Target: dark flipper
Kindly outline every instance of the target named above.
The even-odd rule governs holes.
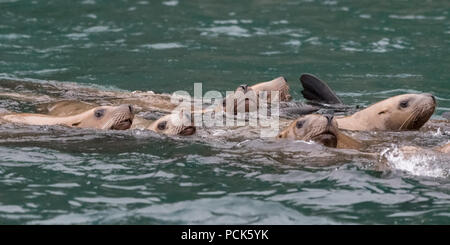
[[[280,104],[280,116],[286,118],[297,118],[300,116],[304,115],[311,114],[320,110],[322,108],[314,106],[298,102],[286,102]]]
[[[301,74],[300,80],[305,90],[301,91],[304,97],[309,100],[320,102],[328,104],[343,104],[341,100],[337,96],[331,88],[324,82],[314,76],[310,74]]]

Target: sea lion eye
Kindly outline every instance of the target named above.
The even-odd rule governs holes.
[[[166,128],[167,122],[168,121],[162,121],[164,122],[160,122],[157,126],[158,129],[160,130],[164,130]]]
[[[400,107],[404,108],[408,107],[408,100],[404,100],[406,101],[401,101],[400,103]]]
[[[298,128],[302,128],[304,124],[304,121],[297,121],[296,126]]]
[[[94,113],[95,117],[100,118],[104,115],[105,109],[98,109],[100,110],[96,110]]]

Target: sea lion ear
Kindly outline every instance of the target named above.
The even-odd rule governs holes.
[[[72,127],[75,127],[80,126],[78,125],[82,122],[80,121],[78,121],[71,124]]]
[[[386,113],[390,110],[388,108],[384,108],[384,109],[378,112],[378,115],[381,115]]]
[[[279,139],[284,138],[286,138],[286,131],[283,131],[277,135],[278,140]]]

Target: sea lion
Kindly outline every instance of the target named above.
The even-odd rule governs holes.
[[[0,118],[8,122],[25,124],[30,125],[65,125],[70,127],[103,129],[122,130],[128,129],[131,127],[134,117],[134,112],[132,106],[128,105],[121,105],[119,106],[104,106],[96,107],[81,113],[69,116],[56,116],[40,114],[24,113],[3,115]]]
[[[195,108],[193,104],[193,98],[190,98],[191,108],[193,114],[195,110],[199,110],[202,113],[215,111],[216,112],[227,111],[227,103],[229,107],[229,111],[233,110],[235,115],[236,114],[240,105],[245,102],[246,103],[245,107],[247,113],[249,110],[249,102],[254,103],[257,107],[259,92],[264,91],[268,92],[268,100],[270,103],[270,91],[278,91],[280,95],[279,97],[279,101],[288,101],[292,98],[289,92],[289,85],[284,77],[279,77],[269,81],[258,83],[252,86],[245,84],[238,86],[232,95],[226,97],[220,105],[213,108],[204,108],[203,104],[201,108]],[[147,110],[157,111],[165,113],[170,113],[178,107],[178,104],[173,102],[173,94],[157,94],[151,91],[144,92],[140,91],[135,91],[133,92],[115,92],[117,99],[112,99],[108,98],[108,101],[113,104],[131,104],[135,106],[137,111],[149,111]]]
[[[412,130],[417,130],[425,124],[430,118],[434,112],[436,107],[436,100],[433,95],[424,93],[425,94],[405,94],[392,97],[374,104],[363,110],[356,112],[349,116],[335,118],[337,119],[339,129],[343,129],[359,131],[389,131]],[[322,103],[331,104],[332,108],[335,107],[339,108],[343,105],[341,100],[337,97],[336,93],[324,82],[312,75],[308,74],[304,74],[299,78],[304,88],[302,93],[306,99]]]
[[[193,135],[196,131],[196,127],[192,125],[191,114],[183,111],[179,111],[178,113],[175,112],[160,118],[155,121],[151,122],[152,123],[145,128],[151,130],[155,132],[164,134],[169,135],[177,135],[186,136]]]
[[[357,112],[350,116],[340,117],[336,118],[339,128],[342,129],[358,131],[390,131],[413,130],[417,130],[423,126],[430,118],[434,112],[436,105],[436,101],[433,95],[429,94],[404,94],[389,98],[372,105],[365,109]]]
[[[69,116],[79,114],[91,109],[99,106],[100,105],[88,103],[83,101],[69,100],[63,100],[55,103],[47,103],[41,104],[37,106],[36,111],[39,113],[56,116]],[[133,105],[133,110],[135,110],[134,106]]]
[[[157,94],[151,91],[145,92],[139,91],[129,92],[119,91],[109,92],[105,94],[100,90],[97,91],[102,95],[97,99],[94,97],[85,95],[89,98],[89,103],[71,99],[57,98],[48,99],[49,103],[40,103],[38,110],[43,113],[53,115],[69,115],[99,104],[117,105],[124,104],[132,104],[136,112],[145,111],[154,111],[166,114],[170,113],[179,106],[173,102],[170,94]],[[291,99],[289,92],[289,85],[284,77],[279,77],[269,81],[258,83],[252,86],[245,84],[238,86],[235,90],[233,94],[224,99],[222,103],[213,109],[209,108],[203,108],[203,104],[201,108],[194,108],[191,100],[188,101],[191,105],[192,112],[199,109],[201,113],[209,112],[213,111],[218,112],[227,110],[227,105],[226,101],[231,101],[227,104],[232,107],[228,111],[234,111],[235,115],[240,104],[246,103],[245,108],[248,113],[250,104],[258,106],[258,98],[260,92],[268,92],[268,96],[267,100],[270,104],[271,96],[270,91],[279,92],[279,101],[285,102]],[[97,93],[95,88],[89,88],[89,92],[94,94]],[[86,88],[80,87],[81,92],[87,92]],[[309,112],[312,106],[306,106]],[[18,96],[14,96],[13,99],[19,98]]]
[[[263,96],[266,91],[267,93],[266,101],[269,105],[271,101],[271,92],[277,92],[279,96],[278,97],[278,101],[283,102],[289,101],[292,97],[289,93],[289,85],[284,77],[279,77],[270,81],[258,83],[252,86],[245,84],[239,85],[233,94],[226,97],[221,105],[214,110],[217,111],[222,110],[226,112],[232,110],[234,114],[238,114],[239,110],[246,110],[241,112],[247,112],[255,110],[259,107],[259,96]]]
[[[243,84],[237,87],[233,94],[229,95],[223,100],[221,105],[217,106],[213,111],[217,113],[224,112],[230,115],[236,115],[249,112],[254,112],[264,107],[268,110],[272,110],[274,105],[271,103],[276,103],[279,108],[279,116],[292,119],[302,115],[314,113],[320,109],[319,107],[313,106],[298,102],[292,102],[292,97],[289,92],[289,85],[284,77],[279,77],[270,81],[258,83],[252,86],[245,84]],[[208,110],[204,110],[203,113],[208,112]],[[273,95],[277,96],[272,100]]]
[[[278,92],[279,92],[279,100],[282,101],[289,101],[293,98],[292,97],[289,93],[289,86],[285,77],[279,77],[270,81],[258,83],[249,88],[257,94],[264,91],[269,92],[273,91]],[[268,101],[270,101],[270,93],[268,93]]]
[[[311,114],[302,116],[295,120],[276,137],[280,138],[295,139],[295,140],[314,141],[329,147],[353,149],[360,149],[363,145],[358,141],[346,135],[339,130],[336,120],[332,115],[327,115]]]
[[[181,135],[185,136],[194,134],[196,129],[193,126],[189,125],[191,121],[191,117],[188,113],[180,112],[179,114],[175,113],[158,117],[156,120],[148,120],[148,117],[144,118],[141,116],[135,116],[132,122],[131,129],[146,129],[154,131],[160,133],[170,135]],[[98,106],[93,104],[80,101],[60,101],[56,103],[46,104],[41,106],[40,110],[47,113],[47,115],[57,116],[62,117],[71,116],[77,114],[81,111],[85,111],[86,110]],[[183,119],[185,124],[180,127],[176,126],[178,122],[183,121]],[[166,125],[165,125],[161,122],[166,122]],[[157,123],[161,123],[159,127]]]

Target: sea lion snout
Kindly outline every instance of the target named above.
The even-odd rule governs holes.
[[[332,115],[326,114],[328,115],[324,115],[328,122],[328,124],[331,124],[333,119],[334,119],[334,115]]]
[[[243,93],[247,93],[248,92],[248,88],[249,88],[248,84],[240,84],[238,89],[242,89],[243,91]]]
[[[188,126],[186,127],[182,130],[180,131],[179,135],[186,136],[193,135],[196,131],[196,127],[194,126]]]
[[[196,131],[196,127],[192,125],[193,123],[193,119],[190,112],[182,111],[172,113],[164,116],[155,121],[147,127],[147,129],[160,133],[168,135],[179,135],[186,136],[194,134]]]
[[[421,95],[427,96],[432,98],[430,99],[432,99],[434,104],[436,104],[436,100],[435,96],[434,96],[430,93],[424,93]]]
[[[132,105],[128,104],[122,104],[124,105],[120,105],[119,104],[118,109],[124,112],[126,112],[130,113],[134,115],[134,107]]]
[[[437,105],[436,98],[432,94],[428,93],[424,93],[417,96],[416,99],[413,94],[409,97],[413,98],[411,106],[411,116],[409,120],[405,120],[404,126],[400,127],[400,129],[413,130],[417,130],[423,126],[431,117],[434,112]]]
[[[110,125],[110,129],[115,130],[125,130],[130,128],[133,122],[134,118],[134,111],[132,106],[130,105],[124,104],[115,108],[115,109],[111,108],[111,117],[113,122],[111,126]]]
[[[338,136],[339,132],[337,128],[337,123],[333,115],[327,115],[312,114],[300,117],[294,121],[284,130],[276,138],[287,138],[291,139],[309,141],[311,140],[326,146],[329,147],[337,147],[338,143]]]
[[[111,127],[112,130],[125,130],[130,128],[132,124],[132,119],[127,119],[123,120],[117,123],[112,126]]]

